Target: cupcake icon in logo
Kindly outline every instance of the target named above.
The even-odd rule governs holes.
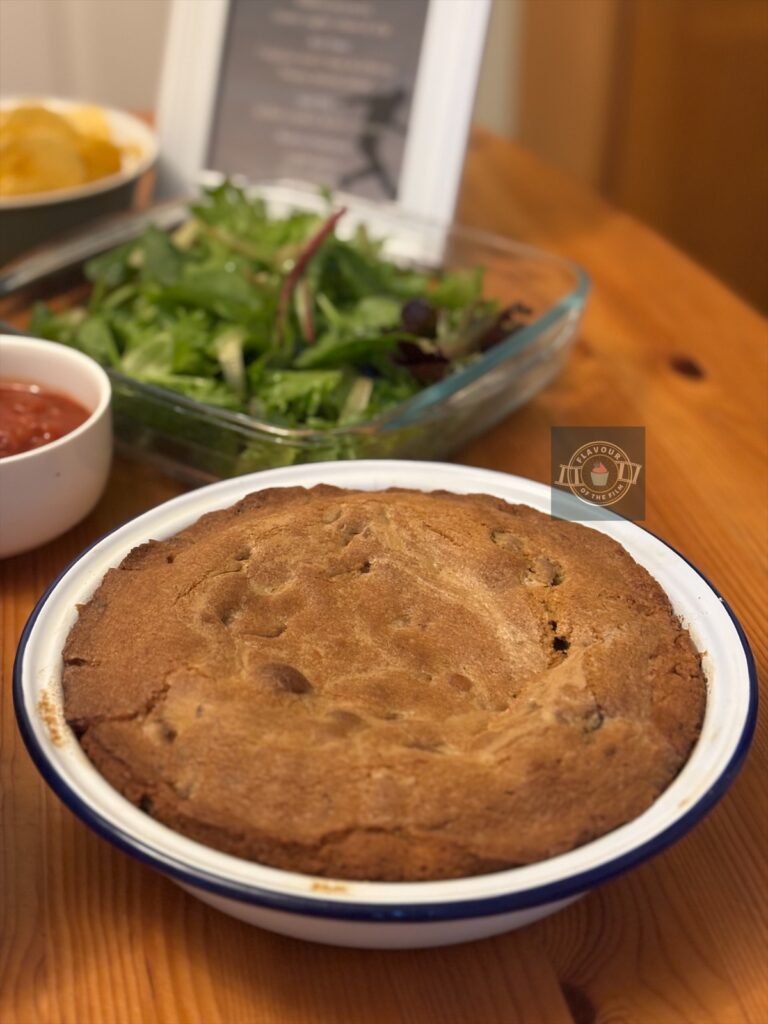
[[[553,516],[568,519],[590,519],[590,514],[575,507],[570,499],[559,500],[560,489],[567,490],[584,505],[607,507],[621,505],[620,514],[626,518],[642,518],[644,514],[644,481],[641,477],[644,455],[644,428],[629,427],[603,428],[565,428],[553,427],[552,432]],[[626,445],[626,449],[615,441],[606,439],[615,433]],[[592,429],[604,429],[612,434],[592,435]]]
[[[592,465],[590,473],[592,484],[598,488],[603,488],[607,485],[609,472],[608,470],[602,461],[598,461]]]

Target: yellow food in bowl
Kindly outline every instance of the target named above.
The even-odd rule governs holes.
[[[29,104],[0,112],[0,196],[15,196],[73,187],[119,172],[126,151],[111,141],[108,121],[103,112],[95,107],[82,107],[60,114],[40,105]]]

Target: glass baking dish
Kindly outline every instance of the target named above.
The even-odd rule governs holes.
[[[441,459],[491,427],[542,389],[560,370],[580,322],[589,288],[587,276],[577,265],[534,248],[460,226],[447,226],[418,220],[394,208],[337,195],[348,211],[338,226],[339,234],[351,233],[362,222],[373,236],[385,239],[384,252],[401,263],[425,267],[485,267],[484,294],[504,305],[521,302],[531,310],[526,323],[484,354],[372,421],[323,431],[283,427],[242,414],[215,408],[170,391],[140,382],[110,368],[117,450],[150,462],[186,483],[199,484],[264,468],[307,462],[361,458]],[[34,291],[34,298],[55,298],[50,272],[69,269],[68,287],[79,282],[84,258],[76,265],[48,254],[37,257],[45,272],[35,276],[31,258],[0,279],[0,295]],[[253,188],[276,214],[291,209],[322,210],[326,201],[316,193],[294,185],[279,184]],[[181,220],[184,208],[164,206],[131,220],[136,235],[149,220],[168,228]],[[99,245],[97,235],[86,256],[126,240],[125,227],[102,233],[105,244]],[[58,305],[82,301],[83,289],[74,289]]]

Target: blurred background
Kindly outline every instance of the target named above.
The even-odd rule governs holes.
[[[758,307],[768,312],[768,0],[495,0],[475,108],[475,123],[515,140],[668,237]],[[155,106],[170,0],[0,0],[0,94],[46,93],[90,99],[136,111],[151,111]]]

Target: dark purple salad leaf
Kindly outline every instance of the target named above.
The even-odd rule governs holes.
[[[505,340],[511,335],[525,326],[525,319],[532,314],[531,308],[520,302],[516,302],[502,309],[496,316],[491,324],[478,339],[478,349],[484,352]]]
[[[418,337],[434,339],[436,337],[438,318],[437,310],[428,300],[421,298],[412,298],[403,305],[401,316],[402,327],[408,332]]]
[[[418,380],[423,383],[432,383],[442,379],[450,369],[450,362],[446,357],[438,352],[426,352],[415,342],[401,340],[393,357],[394,362],[404,367]]]

